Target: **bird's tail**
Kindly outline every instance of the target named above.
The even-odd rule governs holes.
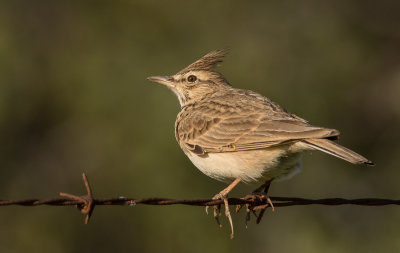
[[[362,164],[373,165],[375,164],[364,157],[351,150],[344,147],[328,139],[303,139],[302,141],[307,144],[314,149],[316,149],[337,157],[352,163],[355,164]]]

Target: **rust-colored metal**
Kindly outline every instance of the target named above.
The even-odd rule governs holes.
[[[82,174],[82,175],[85,185],[87,193],[87,195],[79,196],[61,192],[58,194],[62,197],[64,197],[73,201],[77,201],[76,207],[82,212],[80,213],[86,214],[85,223],[86,224],[88,224],[90,218],[93,212],[95,205],[95,200],[94,200],[90,184],[85,173]]]
[[[62,198],[50,199],[2,200],[0,198],[0,206],[8,206],[12,205],[29,206],[49,205],[54,206],[67,206],[74,205],[84,214],[86,214],[85,222],[87,225],[96,205],[125,205],[130,206],[142,204],[149,205],[174,205],[179,204],[197,206],[211,206],[224,204],[224,200],[203,199],[183,200],[164,198],[144,198],[140,199],[123,197],[104,199],[95,199],[87,177],[83,172],[83,180],[88,194],[81,196],[65,193],[59,193]],[[350,199],[338,198],[311,199],[288,197],[261,197],[258,195],[248,195],[242,198],[228,198],[229,205],[237,205],[236,211],[238,212],[242,206],[246,206],[246,221],[250,220],[250,213],[253,213],[257,218],[257,224],[261,219],[266,209],[270,206],[273,201],[273,207],[282,207],[304,205],[331,205],[329,206],[344,205],[375,206],[396,205],[400,205],[400,200],[371,198]],[[259,215],[256,214],[256,210],[261,210]]]

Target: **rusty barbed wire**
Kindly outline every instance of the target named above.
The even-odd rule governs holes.
[[[0,206],[9,206],[13,205],[26,206],[38,206],[42,205],[57,206],[69,206],[74,205],[84,214],[86,214],[85,223],[87,224],[96,205],[122,205],[133,206],[141,204],[148,205],[174,205],[178,204],[196,206],[211,206],[223,204],[223,200],[201,199],[182,200],[166,198],[133,198],[123,197],[103,199],[94,198],[90,185],[85,173],[82,174],[87,192],[86,195],[79,196],[61,192],[60,196],[64,198],[44,199],[6,200],[0,199]],[[328,206],[345,205],[374,206],[396,205],[400,205],[400,200],[372,198],[349,199],[339,198],[310,199],[293,197],[269,197],[273,202],[274,207],[283,207],[305,205],[330,205]],[[238,206],[236,211],[239,211],[241,206],[246,206],[248,215],[251,211],[262,210],[258,216],[257,223],[261,220],[263,212],[268,205],[267,198],[256,198],[252,195],[248,195],[242,198],[228,198],[229,204]]]

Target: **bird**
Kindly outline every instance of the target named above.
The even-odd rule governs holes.
[[[302,152],[314,150],[318,150],[339,158],[354,164],[361,164],[374,165],[371,161],[351,150],[338,144],[336,140],[340,134],[338,130],[310,125],[308,121],[290,112],[261,94],[249,90],[234,88],[222,74],[215,70],[227,54],[227,50],[213,50],[173,75],[167,76],[151,76],[147,78],[150,82],[155,82],[166,86],[175,93],[179,101],[181,108],[175,123],[175,137],[181,148],[186,155],[197,168],[207,176],[230,184],[212,198],[223,200],[225,207],[225,214],[228,218],[231,226],[231,238],[233,238],[233,224],[229,210],[228,193],[241,182],[247,183],[256,182],[264,183],[254,192],[266,197],[271,181],[289,178],[300,171]],[[268,201],[273,208],[272,202],[267,197]],[[216,212],[214,208],[214,216],[217,217]]]

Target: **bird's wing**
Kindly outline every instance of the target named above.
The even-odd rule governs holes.
[[[195,153],[201,154],[219,152],[229,152],[259,149],[303,139],[316,138],[326,138],[338,136],[339,132],[333,129],[328,129],[309,125],[306,121],[292,114],[282,112],[280,119],[276,116],[271,120],[271,115],[262,111],[246,114],[228,113],[206,113],[198,111],[192,112],[186,115],[176,124],[176,137],[179,143],[183,144],[187,149]]]

